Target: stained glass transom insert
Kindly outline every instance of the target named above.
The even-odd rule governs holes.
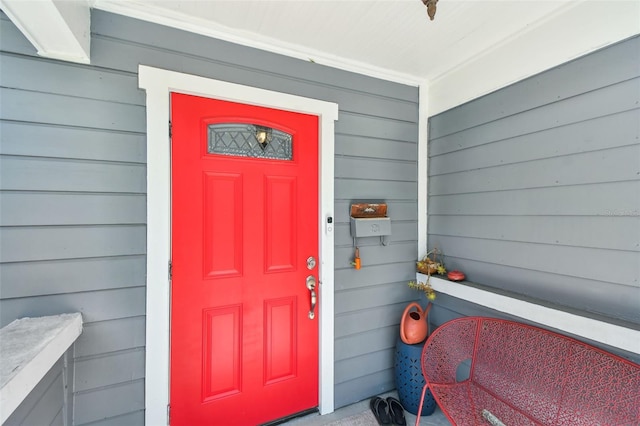
[[[292,135],[276,129],[252,124],[240,123],[225,123],[208,125],[208,153],[236,156],[285,160],[293,160]]]

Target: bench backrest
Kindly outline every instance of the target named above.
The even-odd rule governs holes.
[[[469,380],[487,390],[496,397],[541,423],[551,425],[605,424],[616,425],[640,425],[640,366],[625,359],[569,337],[544,329],[512,321],[481,317],[464,317],[444,324],[431,334],[425,345],[422,359],[423,373],[428,383],[457,383],[456,375],[460,376],[460,365],[470,364]]]

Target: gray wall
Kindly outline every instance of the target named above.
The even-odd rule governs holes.
[[[71,64],[37,57],[34,49],[4,14],[0,22],[0,144],[0,326],[16,318],[80,311],[86,326],[73,351],[73,424],[141,424],[144,418],[146,173],[145,93],[137,89],[137,69],[139,63],[339,103],[341,116],[336,125],[336,295],[335,394],[338,407],[393,388],[392,357],[400,314],[406,302],[417,297],[405,284],[412,276],[417,247],[417,152],[418,88],[371,78],[98,11],[92,11],[92,65]],[[381,247],[376,239],[360,239],[363,268],[355,272],[350,266],[353,250],[348,224],[348,208],[353,199],[388,201],[393,233],[388,247]],[[24,404],[33,404],[34,394]]]
[[[640,330],[640,38],[635,37],[560,66],[430,118],[429,165],[429,245],[443,249],[448,269],[462,269],[470,281],[512,292],[588,316]],[[451,316],[482,313],[480,307],[443,297],[439,303],[450,312],[435,309],[437,324]]]

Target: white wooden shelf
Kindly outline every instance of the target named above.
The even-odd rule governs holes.
[[[7,419],[67,350],[75,341],[82,331],[82,318],[80,313],[74,313],[35,318],[24,318],[16,320],[0,330],[0,394],[0,423],[4,423]]]
[[[461,282],[455,282],[432,276],[430,282],[433,288],[438,292],[442,293],[511,315],[556,329],[567,333],[635,353],[640,355],[640,331],[582,316],[489,291]],[[418,282],[427,282],[426,274],[417,273],[416,278]]]

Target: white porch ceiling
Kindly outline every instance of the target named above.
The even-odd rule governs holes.
[[[434,22],[429,20],[425,6],[418,0],[92,0],[93,7],[160,23],[230,41],[399,82],[429,87],[429,114],[436,113],[609,44],[640,33],[640,0],[439,0]]]
[[[170,26],[331,66],[400,82],[429,88],[429,114],[436,113],[604,46],[640,33],[640,0],[439,0],[434,22],[429,20],[425,7],[420,0],[0,0],[0,5],[20,4],[24,15],[35,14],[45,4],[62,12],[70,10],[69,4],[80,4]],[[73,31],[76,17],[66,12],[65,20]],[[35,21],[32,32],[41,34],[40,21]],[[19,26],[30,40],[29,30]],[[50,37],[38,37],[55,42]]]
[[[239,0],[232,1],[136,0],[126,2],[126,7],[206,28],[210,31],[231,40],[250,40],[258,44],[291,51],[301,57],[318,62],[341,61],[365,68],[376,68],[410,78],[433,79],[541,20],[574,3],[563,0],[536,1],[520,0],[511,1],[453,0],[440,0],[434,22],[429,20],[425,7],[420,0]],[[117,4],[125,6],[124,2],[98,1],[94,5],[98,7]]]

